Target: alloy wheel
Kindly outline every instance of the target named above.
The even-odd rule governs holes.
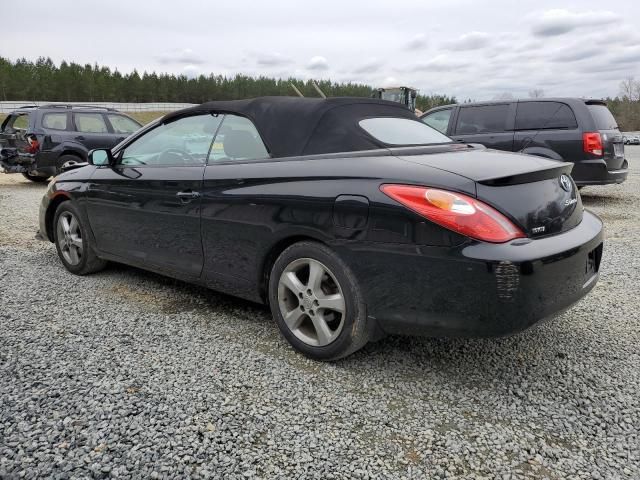
[[[57,241],[61,252],[65,261],[71,265],[76,266],[82,261],[83,251],[83,242],[82,235],[79,223],[75,216],[70,211],[66,211],[59,215],[57,225]]]
[[[338,337],[343,329],[346,310],[345,299],[341,288],[335,276],[325,265],[318,261],[310,258],[300,258],[290,263],[281,274],[278,285],[278,305],[285,323],[291,332],[301,341],[311,346],[322,347],[328,345]]]

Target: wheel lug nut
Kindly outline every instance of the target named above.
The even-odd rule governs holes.
[[[304,312],[304,310],[305,310],[303,305],[300,305],[300,310]]]
[[[310,315],[313,316],[315,315],[315,312],[313,310],[309,310]]]
[[[299,294],[299,298],[303,299],[301,298],[303,298],[303,294],[301,291]]]
[[[319,304],[318,300],[315,300],[314,303],[315,306],[319,306]]]
[[[307,292],[308,295],[311,295],[312,293],[311,289],[308,289]]]

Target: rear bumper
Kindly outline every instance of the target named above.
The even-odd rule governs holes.
[[[22,152],[18,152],[18,150],[14,148],[2,148],[0,151],[0,165],[5,173],[26,173],[30,171],[35,163],[35,155]]]
[[[571,175],[578,186],[612,184],[624,182],[628,175],[628,163],[625,159],[620,169],[608,170],[605,160],[601,159],[595,160],[586,160],[579,162],[575,162]]]
[[[430,247],[389,244],[370,244],[366,251],[351,251],[348,258],[362,286],[369,316],[385,333],[415,335],[448,336],[498,336],[511,334],[523,330],[541,320],[565,310],[588,293],[596,285],[602,251],[603,229],[601,219],[586,211],[583,220],[578,226],[565,233],[535,240],[513,241],[506,244],[468,243],[456,248]],[[593,268],[588,270],[591,261]]]
[[[36,154],[25,153],[14,148],[5,148],[0,151],[0,167],[7,173],[28,173],[52,176],[57,174],[55,166],[44,166],[42,151]]]

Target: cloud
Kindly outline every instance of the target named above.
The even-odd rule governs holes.
[[[317,71],[324,71],[329,69],[329,65],[327,59],[322,56],[313,56],[309,61],[307,65],[307,69]]]
[[[157,59],[160,64],[174,64],[197,65],[203,64],[204,60],[195,53],[191,48],[185,48],[180,50],[173,50],[157,56]]]
[[[582,60],[594,57],[600,55],[602,52],[602,48],[591,47],[585,48],[579,48],[572,47],[563,49],[556,54],[551,57],[552,60],[558,62],[573,62]]]
[[[640,46],[635,48],[625,49],[624,51],[618,54],[614,55],[610,57],[610,61],[615,64],[620,64],[633,63],[640,62]]]
[[[488,33],[475,31],[462,35],[455,40],[445,43],[444,48],[456,51],[475,50],[483,48],[488,45],[491,39],[490,35]]]
[[[384,62],[376,58],[373,58],[368,61],[358,66],[353,69],[352,73],[357,74],[366,74],[378,72],[384,63]]]
[[[255,55],[256,59],[256,64],[261,66],[270,67],[274,67],[292,64],[293,60],[277,52],[271,52],[269,53],[261,53]]]
[[[573,12],[563,9],[554,9],[545,11],[539,18],[534,20],[532,30],[534,35],[542,37],[556,36],[565,34],[579,28],[594,26],[601,28],[605,25],[619,21],[619,15],[609,11],[597,11]]]
[[[462,59],[454,58],[444,54],[440,54],[424,62],[417,62],[409,67],[411,71],[416,71],[439,72],[458,69],[467,65],[468,63]]]
[[[187,65],[183,67],[182,72],[187,78],[195,78],[199,76],[202,72],[201,68],[195,65]]]
[[[428,44],[427,43],[426,35],[422,33],[414,35],[411,40],[408,41],[405,45],[407,49],[412,50],[419,49],[424,47]]]
[[[390,76],[384,79],[381,83],[381,87],[384,88],[388,88],[396,86],[398,86],[400,83],[397,78]]]

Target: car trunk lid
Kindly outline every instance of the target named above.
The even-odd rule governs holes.
[[[406,151],[401,155],[396,154],[403,160],[448,171],[468,178],[476,182],[476,195],[478,199],[492,206],[513,220],[530,238],[561,233],[578,225],[582,219],[583,208],[578,191],[570,175],[573,164],[531,156],[476,148],[464,150],[453,150],[447,153],[408,155]]]

